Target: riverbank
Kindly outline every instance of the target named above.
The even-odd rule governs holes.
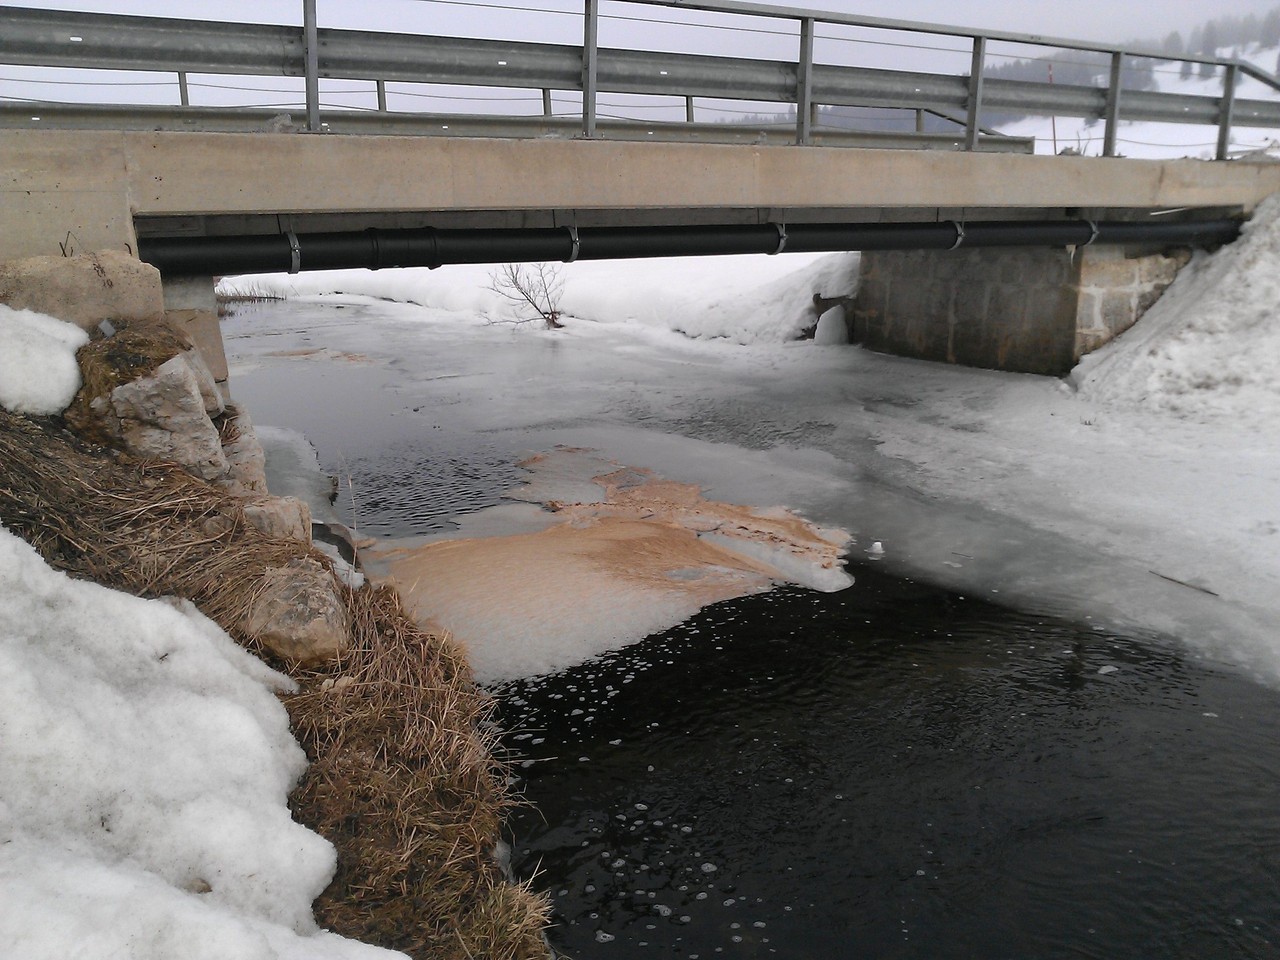
[[[310,523],[299,503],[267,499],[261,477],[232,476],[213,459],[250,443],[253,429],[241,410],[232,418],[191,382],[189,399],[168,398],[165,415],[144,421],[170,445],[206,432],[213,444],[195,460],[212,478],[102,442],[142,431],[132,420],[115,429],[87,395],[76,406],[78,434],[59,413],[77,392],[136,398],[160,368],[190,378],[181,335],[117,319],[105,343],[52,318],[0,308],[5,361],[0,374],[0,657],[5,690],[0,706],[0,938],[32,957],[61,956],[93,944],[134,957],[371,958],[376,956],[544,958],[547,899],[508,881],[500,851],[502,819],[510,807],[505,766],[493,757],[492,708],[457,646],[412,624],[393,593],[363,585],[310,544]],[[117,353],[129,369],[106,369]]]

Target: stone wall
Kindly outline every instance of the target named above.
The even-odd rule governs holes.
[[[1132,326],[1156,302],[1190,258],[1190,251],[1180,249],[1167,256],[1160,253],[1130,254],[1120,247],[1087,247],[1082,249],[1077,280],[1079,299],[1076,335],[1076,358],[1092,352]]]
[[[1144,252],[1137,256],[1115,247],[1054,248],[1024,247],[937,251],[892,251],[863,253],[859,289],[853,308],[854,338],[875,350],[924,359],[994,369],[1059,376],[1067,374],[1083,354],[1094,350],[1131,326],[1169,285],[1188,256]]]
[[[1073,366],[1076,316],[1075,271],[1070,257],[1063,249],[1025,248],[867,252],[863,254],[859,289],[854,308],[855,338],[874,350],[970,366],[1059,375]]]

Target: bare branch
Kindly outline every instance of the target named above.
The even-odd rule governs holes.
[[[563,293],[564,281],[559,268],[552,263],[520,264],[507,263],[490,275],[490,289],[521,309],[523,316],[508,322],[523,323],[542,318],[548,328],[561,328],[559,302]]]

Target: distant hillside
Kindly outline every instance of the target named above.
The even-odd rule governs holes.
[[[1173,31],[1160,40],[1132,40],[1126,46],[1161,52],[1170,58],[1182,55],[1237,56],[1248,49],[1280,48],[1280,6],[1263,15],[1227,16],[1212,19],[1193,29],[1185,40],[1180,32]],[[1053,50],[1038,58],[1013,60],[987,65],[986,78],[993,80],[1014,80],[1081,85],[1105,85],[1110,67],[1108,54]],[[820,125],[837,128],[906,133],[917,128],[913,111],[845,106],[824,106],[819,108]],[[1149,90],[1157,87],[1156,73],[1167,60],[1156,58],[1126,58],[1121,85],[1127,90]],[[1025,114],[985,111],[981,115],[982,126],[996,128],[1025,119]],[[929,132],[956,132],[958,123],[931,115],[924,117],[924,129]],[[1212,65],[1198,67],[1185,61],[1178,69],[1181,79],[1189,79],[1194,72],[1204,79],[1213,75]],[[1266,66],[1280,75],[1280,64]],[[742,119],[752,123],[767,119],[754,117]]]

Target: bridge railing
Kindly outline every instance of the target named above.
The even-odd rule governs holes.
[[[172,72],[177,75],[177,107],[132,108],[13,99],[0,104],[0,121],[7,125],[154,125],[166,119],[179,128],[233,128],[238,111],[190,106],[187,78],[191,74],[303,77],[307,129],[510,135],[514,129],[545,135],[728,139],[754,135],[738,126],[695,122],[695,99],[776,103],[795,111],[788,139],[797,144],[859,142],[823,126],[819,106],[889,108],[916,112],[916,132],[888,145],[922,145],[926,115],[953,120],[955,135],[933,138],[933,144],[968,149],[1008,149],[1019,144],[982,127],[984,112],[1076,117],[1104,121],[1102,155],[1114,157],[1122,120],[1208,125],[1217,129],[1216,157],[1227,159],[1233,127],[1280,127],[1280,101],[1241,99],[1235,90],[1245,76],[1280,91],[1280,80],[1242,60],[1166,53],[1035,35],[928,24],[777,6],[743,0],[627,0],[622,4],[787,24],[798,47],[792,60],[611,48],[599,43],[602,0],[581,0],[581,44],[478,39],[320,27],[316,0],[302,0],[302,26],[229,23],[6,7],[0,10],[0,63],[50,67]],[[968,74],[934,73],[822,61],[813,54],[820,29],[842,28],[958,40],[970,59]],[[387,110],[388,82],[526,88],[542,92],[543,114],[514,124],[512,118],[407,114]],[[1033,82],[992,77],[988,62],[993,43],[1102,56],[1108,78],[1104,84]],[[1178,94],[1125,88],[1125,68],[1139,59],[1207,67],[1223,79],[1219,96]],[[687,115],[680,123],[625,123],[601,116],[601,93],[683,97]],[[321,109],[320,79],[359,79],[375,83],[378,108],[370,114]],[[553,91],[580,92],[581,115],[571,120],[552,115]]]

